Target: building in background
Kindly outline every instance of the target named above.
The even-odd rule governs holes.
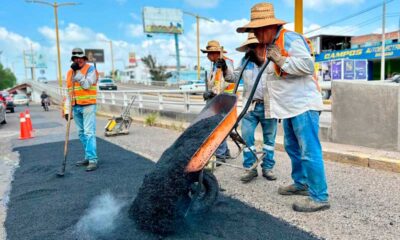
[[[376,80],[380,79],[382,34],[369,34],[360,36],[346,36],[320,35],[309,38],[314,46],[314,53],[316,64],[316,70],[320,80],[351,79],[361,79]],[[385,33],[385,72],[386,78],[390,77],[395,73],[400,71],[400,45],[399,41],[400,31]]]

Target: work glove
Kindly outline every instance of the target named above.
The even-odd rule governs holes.
[[[74,63],[71,64],[71,69],[74,71],[76,71],[80,69],[79,64],[74,62]]]
[[[207,91],[203,93],[203,97],[204,101],[208,100],[212,98],[216,95],[214,92],[210,91]]]
[[[227,69],[227,65],[225,60],[221,58],[222,59],[218,59],[216,62],[216,68],[220,68],[223,70],[221,71],[226,71]]]
[[[245,59],[249,58],[250,61],[258,65],[259,66],[261,66],[264,62],[264,60],[259,58],[254,51],[254,50],[251,49],[247,51],[245,55]]]
[[[267,51],[266,55],[268,59],[272,61],[277,65],[280,67],[282,67],[286,60],[286,57],[282,56],[280,48],[276,45],[275,44],[271,44],[267,47]]]

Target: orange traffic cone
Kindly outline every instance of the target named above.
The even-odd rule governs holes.
[[[32,138],[30,130],[28,128],[25,117],[23,112],[21,112],[20,115],[20,135],[19,139],[24,140],[22,139],[27,139]]]
[[[27,109],[26,108],[25,113],[26,124],[29,130],[30,131],[32,132],[33,130],[32,123],[31,121],[29,109]]]

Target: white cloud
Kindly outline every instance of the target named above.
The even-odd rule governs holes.
[[[193,7],[200,8],[213,8],[215,7],[219,4],[219,0],[185,0],[185,3]]]
[[[139,24],[128,24],[126,27],[126,32],[128,36],[135,37],[143,36],[143,25]]]
[[[126,0],[114,0],[116,1],[118,5],[123,5],[128,1]]]

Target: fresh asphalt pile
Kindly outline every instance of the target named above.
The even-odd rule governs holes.
[[[14,240],[37,239],[153,239],[159,239],[158,235],[143,231],[128,217],[129,204],[136,196],[146,174],[155,169],[155,163],[139,155],[121,148],[98,138],[99,169],[94,172],[86,173],[83,168],[73,166],[73,162],[79,160],[84,155],[81,146],[78,140],[71,141],[66,175],[62,178],[57,178],[55,174],[59,169],[63,156],[63,150],[64,142],[49,143],[16,148],[20,155],[20,166],[15,172],[8,206],[6,223],[7,239]],[[178,227],[176,232],[164,239],[315,239],[314,237],[268,214],[251,207],[239,201],[220,195],[219,201],[211,211],[204,215],[190,215]],[[107,226],[108,231],[92,232],[79,232],[77,226],[83,221],[96,223],[100,222],[92,216],[104,217],[103,222],[108,222],[106,217],[101,210],[98,215],[91,215],[86,212],[94,207],[92,202],[105,193],[109,193],[117,201],[107,201],[111,204],[119,203],[117,207],[108,205],[105,207],[121,208],[118,214],[113,212],[114,227]]]
[[[162,155],[158,161],[153,171],[146,175],[138,194],[130,209],[130,214],[137,222],[142,229],[157,233],[164,234],[173,232],[176,226],[180,225],[179,221],[181,220],[189,204],[188,194],[190,185],[189,176],[183,171],[192,157],[202,144],[219,124],[223,118],[222,114],[206,118],[201,120],[189,127]]]

